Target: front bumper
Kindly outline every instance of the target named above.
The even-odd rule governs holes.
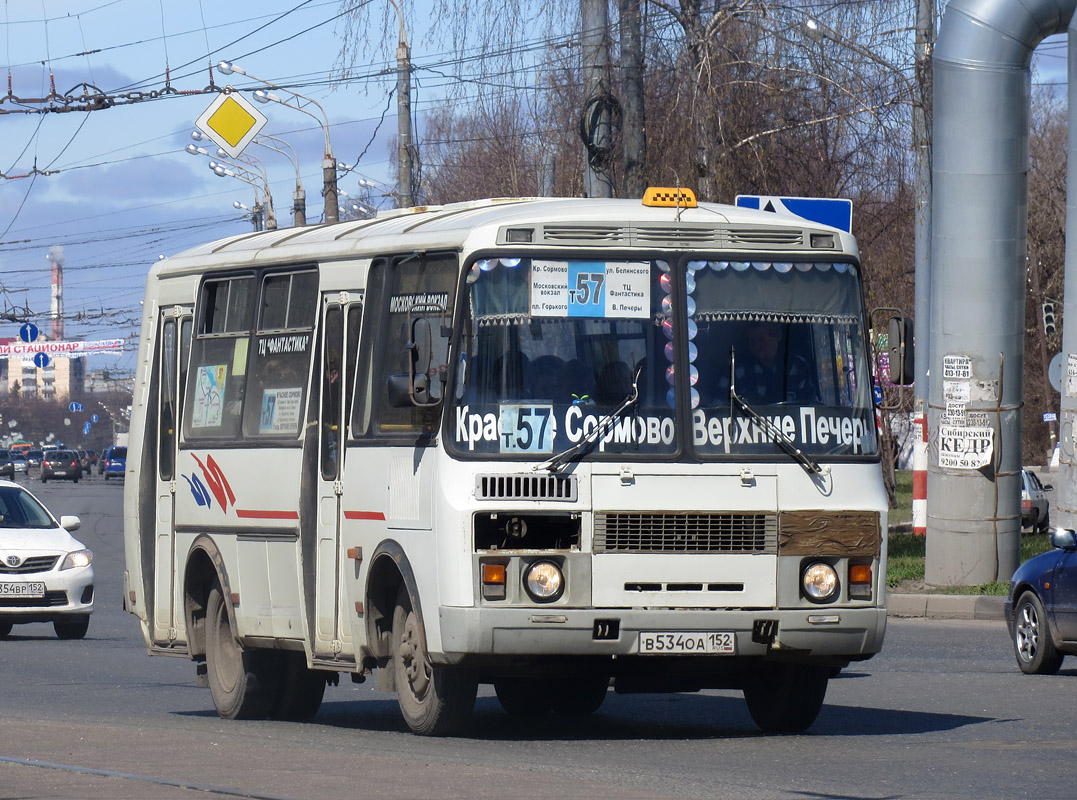
[[[47,622],[86,615],[93,612],[94,600],[94,568],[90,567],[15,576],[1,575],[0,581],[7,583],[16,582],[43,582],[45,586],[45,598],[0,597],[0,620],[16,623]]]
[[[886,623],[885,607],[735,610],[689,609],[684,610],[531,608],[466,608],[441,606],[439,612],[443,652],[430,654],[441,663],[459,663],[469,656],[505,656],[618,657],[638,655],[638,633],[645,631],[680,632],[732,631],[736,636],[736,656],[777,658],[787,656],[808,661],[815,657],[861,660],[881,651]],[[616,628],[616,638],[597,638]],[[773,636],[759,636],[760,630],[773,630]],[[703,658],[723,659],[728,656],[716,655]]]

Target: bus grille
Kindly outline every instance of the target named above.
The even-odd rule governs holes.
[[[775,554],[777,550],[777,516],[771,513],[715,513],[711,514],[657,513],[596,513],[594,523],[594,553],[732,553]]]
[[[22,574],[48,571],[52,569],[59,557],[54,555],[47,555],[45,556],[32,556],[25,559],[16,567],[12,567],[4,562],[0,561],[0,574]]]
[[[767,245],[781,247],[799,247],[803,245],[804,239],[802,229],[744,228],[729,228],[727,232],[729,246],[743,246],[762,247]]]
[[[575,502],[578,497],[578,480],[576,476],[517,474],[481,474],[476,476],[476,499],[481,500],[541,500]]]

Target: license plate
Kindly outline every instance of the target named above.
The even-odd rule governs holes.
[[[18,583],[0,583],[0,597],[16,597],[39,598],[44,597],[46,589],[44,582],[22,582]]]
[[[67,476],[67,471],[62,469],[53,470],[53,476],[56,477],[58,476],[61,477]]]
[[[638,653],[643,654],[736,654],[736,641],[734,632],[717,631],[703,632],[653,632],[646,631],[638,633]]]

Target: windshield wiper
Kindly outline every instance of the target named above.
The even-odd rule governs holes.
[[[554,473],[572,457],[590,447],[603,436],[628,408],[632,407],[638,402],[639,394],[638,382],[643,368],[642,363],[636,369],[632,377],[632,390],[614,411],[602,417],[594,428],[583,437],[580,441],[543,462],[532,467],[533,472],[546,469]]]
[[[731,347],[730,360],[730,418],[731,424],[734,417],[734,407],[741,409],[750,419],[763,427],[773,438],[778,445],[788,454],[810,475],[819,475],[824,473],[824,469],[817,461],[806,454],[797,447],[795,441],[789,437],[776,425],[769,419],[759,414],[736,392],[735,383],[735,350]]]

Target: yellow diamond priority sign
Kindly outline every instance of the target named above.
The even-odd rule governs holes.
[[[218,95],[214,100],[195,122],[196,127],[209,136],[231,157],[236,158],[264,126],[268,120],[264,114],[238,92],[227,91]]]

